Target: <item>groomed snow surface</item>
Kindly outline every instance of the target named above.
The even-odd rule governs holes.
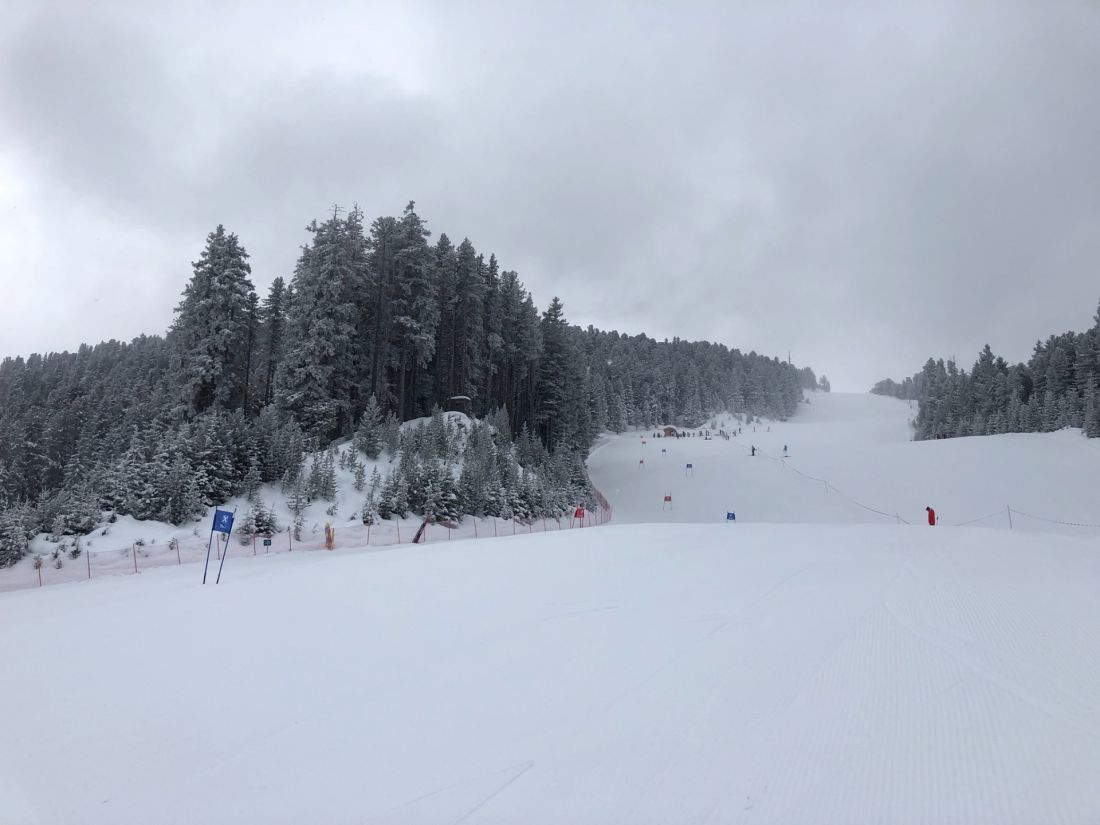
[[[1056,520],[1081,521],[1094,511],[1100,451],[1073,433],[915,443],[907,441],[908,405],[875,397],[814,395],[802,415],[731,439],[610,437],[590,460],[593,477],[615,507],[616,524],[589,529],[412,546],[232,559],[221,585],[201,587],[195,564],[0,595],[0,823],[884,823],[1096,823],[1100,821],[1100,548],[1097,531],[1043,522],[950,528],[949,523],[1010,506]],[[929,502],[943,515],[936,529],[919,523]]]

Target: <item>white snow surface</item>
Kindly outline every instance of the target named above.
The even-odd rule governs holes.
[[[5,700],[0,739],[0,823],[13,823],[896,823],[1100,823],[1100,548],[1094,531],[1067,535],[1035,529],[946,526],[1007,504],[1043,515],[1083,517],[1096,506],[1087,483],[1100,469],[1100,452],[1074,432],[909,443],[907,405],[887,398],[814,394],[799,416],[729,441],[611,435],[591,458],[592,476],[614,505],[616,524],[592,529],[410,546],[234,558],[220,586],[201,586],[195,564],[0,594],[0,694]],[[824,478],[845,495],[915,522],[912,527],[862,509],[799,472]],[[942,510],[940,527],[918,524],[926,502]],[[666,489],[674,494],[673,511],[659,509]],[[764,452],[752,459],[740,449],[753,442]]]
[[[589,460],[590,475],[615,507],[615,522],[715,522],[732,510],[739,522],[926,523],[925,506],[933,506],[943,527],[967,522],[1008,529],[1007,507],[1029,515],[1013,516],[1013,529],[1052,531],[1100,538],[1100,515],[1097,493],[1100,470],[1100,439],[1088,440],[1076,429],[1046,434],[1016,434],[912,442],[909,419],[916,414],[916,404],[868,394],[809,393],[798,414],[788,421],[741,425],[742,434],[733,438],[653,438],[654,430],[604,437]],[[672,507],[663,506],[664,495],[672,495]],[[728,415],[718,422],[730,432]],[[1087,529],[1057,522],[1096,525]]]

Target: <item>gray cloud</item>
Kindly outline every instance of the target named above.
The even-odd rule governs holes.
[[[1100,16],[1086,4],[909,5],[851,4],[520,4],[330,7],[272,13],[257,5],[195,5],[151,15],[130,4],[86,6],[22,6],[0,48],[0,173],[14,182],[0,196],[9,223],[0,233],[0,272],[12,320],[0,329],[0,353],[20,353],[163,330],[206,232],[220,221],[238,233],[251,253],[258,287],[291,272],[305,224],[335,203],[359,202],[369,215],[397,211],[412,197],[435,231],[469,238],[521,274],[542,305],[559,293],[572,321],[660,336],[705,337],[810,364],[847,388],[914,371],[929,354],[970,359],[986,340],[1010,358],[1025,358],[1035,337],[1087,324],[1100,294],[1095,268],[1100,246],[1100,118],[1091,87],[1100,70]]]

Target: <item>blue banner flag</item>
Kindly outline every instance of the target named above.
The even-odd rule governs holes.
[[[233,513],[229,511],[215,510],[214,518],[212,530],[216,532],[220,532],[227,535],[231,534],[234,517]]]
[[[726,513],[726,520],[729,521],[735,521],[735,513],[731,511]]]

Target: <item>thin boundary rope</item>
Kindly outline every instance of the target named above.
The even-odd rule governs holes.
[[[958,523],[953,523],[948,526],[965,526],[997,516],[1001,516],[1004,511],[998,510],[990,514],[966,521]]]
[[[1013,508],[1008,508],[1012,513],[1036,520],[1040,521],[1068,526],[1089,528],[1100,529],[1100,524],[1073,522],[1047,518],[1033,515]]]

